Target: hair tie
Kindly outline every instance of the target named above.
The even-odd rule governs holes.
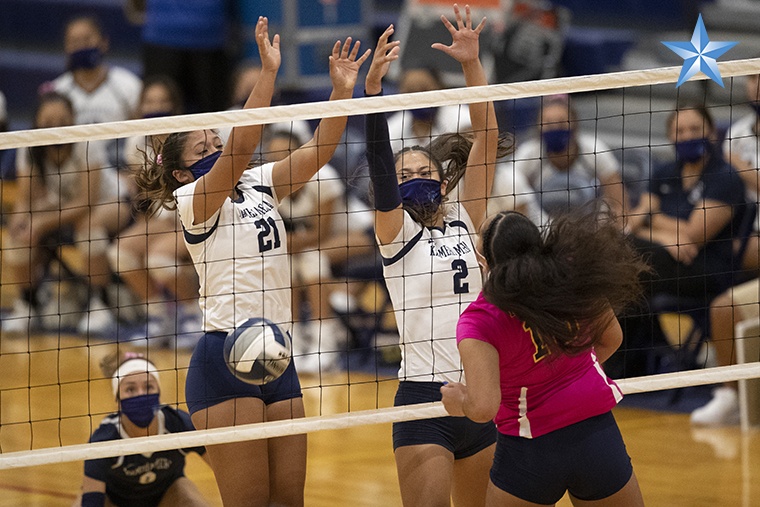
[[[156,164],[160,166],[162,166],[162,154],[159,153],[156,158]]]

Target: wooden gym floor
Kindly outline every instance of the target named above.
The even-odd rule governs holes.
[[[92,342],[88,348],[85,340],[75,337],[39,336],[31,339],[0,336],[0,451],[6,452],[84,443],[103,415],[87,416],[115,410],[109,381],[103,380],[97,366],[99,359],[115,347],[112,343]],[[741,434],[739,428],[696,429],[691,427],[686,414],[661,413],[620,407],[615,412],[640,482],[647,505],[670,507],[747,507],[760,504],[760,433]],[[391,445],[391,428],[388,423],[310,434],[306,496],[306,505],[318,507],[401,505]],[[0,471],[0,507],[47,506],[69,506],[75,497],[81,484],[82,462],[58,464]],[[307,415],[327,414],[391,406],[396,384],[392,379],[376,383],[370,375],[351,373],[351,389],[346,387],[346,373],[322,377],[322,385],[334,385],[320,389],[318,378],[303,377]],[[167,404],[183,398],[184,370],[189,360],[189,353],[150,349],[150,356],[162,371],[162,401]],[[212,505],[221,506],[212,473],[205,463],[195,455],[191,455],[186,474],[197,483]],[[565,497],[559,506],[571,505]]]

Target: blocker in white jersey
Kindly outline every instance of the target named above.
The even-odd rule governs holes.
[[[501,143],[493,103],[470,105],[472,132],[443,134],[432,139],[427,146],[408,146],[394,155],[387,121],[384,112],[366,115],[367,158],[375,209],[375,233],[383,258],[384,276],[393,304],[400,336],[402,360],[399,376],[400,382],[394,401],[395,407],[441,400],[440,387],[446,382],[462,381],[461,366],[455,343],[457,319],[483,285],[471,235],[476,234],[486,215],[486,199],[491,192],[497,154],[507,155],[511,147]],[[493,422],[478,424],[464,418],[443,418],[393,423],[393,441],[403,505],[449,505],[453,499],[455,505],[483,505],[485,497],[488,469],[492,460],[496,431]],[[457,29],[445,18],[441,17],[453,40],[450,46],[437,43],[432,45],[461,63],[467,86],[488,85],[479,57],[479,36],[485,21],[473,28],[469,6],[465,7],[465,19],[455,4]],[[395,28],[389,26],[379,39],[365,83],[366,95],[381,95],[383,78],[399,53],[399,41],[388,41]],[[457,460],[466,460],[467,466],[454,466]],[[460,179],[464,180],[463,188],[456,188]]]
[[[475,300],[482,287],[482,280],[472,238],[475,228],[465,208],[459,202],[447,206],[442,227],[427,227],[415,222],[408,213],[404,213],[403,227],[395,241],[381,246],[385,279],[395,311],[395,315],[399,331],[402,356],[399,379],[414,381],[462,382],[462,368],[456,344],[456,324],[459,316],[469,303]]]
[[[238,198],[227,198],[221,208],[206,221],[194,225],[193,200],[197,180],[181,187],[175,193],[179,214],[183,225],[185,240],[197,270],[200,283],[200,305],[204,315],[204,331],[229,331],[253,316],[266,318],[289,331],[291,323],[290,266],[286,245],[286,232],[278,210],[279,200],[272,183],[272,171],[274,164],[270,164],[246,170],[236,187]]]
[[[187,369],[185,397],[194,424],[201,429],[305,417],[299,379],[292,361],[278,378],[259,386],[241,381],[229,371],[224,355],[225,332],[253,318],[266,318],[276,324],[289,326],[291,320],[290,275],[285,232],[277,208],[280,200],[300,188],[332,157],[348,120],[345,116],[322,119],[312,139],[282,160],[261,167],[249,168],[262,132],[261,124],[234,127],[226,145],[214,129],[178,132],[168,135],[155,159],[138,171],[135,178],[144,196],[169,209],[178,207],[186,242],[200,280],[205,332],[196,346]],[[224,506],[257,505],[303,505],[306,470],[306,435],[279,437],[275,443],[258,440],[209,447],[208,451]],[[275,79],[280,64],[279,35],[269,39],[267,18],[260,17],[255,30],[262,70],[244,108],[267,107],[271,102]],[[353,44],[350,38],[345,43],[337,41],[330,56],[331,100],[351,99],[360,65],[369,55],[369,50],[359,57],[359,43]]]

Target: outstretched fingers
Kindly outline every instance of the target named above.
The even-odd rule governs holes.
[[[348,37],[347,37],[342,49],[341,54],[341,58],[345,59],[348,57],[351,46],[353,40],[350,36]]]
[[[463,22],[460,10],[459,9],[458,4],[454,4],[454,10],[457,27],[460,30],[470,25],[465,25]],[[466,9],[466,10],[468,18],[469,18],[469,7],[467,4]]]
[[[444,25],[452,36],[452,38],[457,31],[457,30],[448,19],[445,15],[441,15],[440,18]]]
[[[369,48],[362,54],[363,55],[356,60],[356,62],[359,67],[368,59],[372,52]]]

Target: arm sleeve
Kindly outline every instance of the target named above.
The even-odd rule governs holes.
[[[385,113],[374,113],[365,116],[366,146],[366,154],[373,191],[375,208],[379,211],[387,212],[397,208],[402,203],[396,175],[394,158],[391,146],[388,126]]]

